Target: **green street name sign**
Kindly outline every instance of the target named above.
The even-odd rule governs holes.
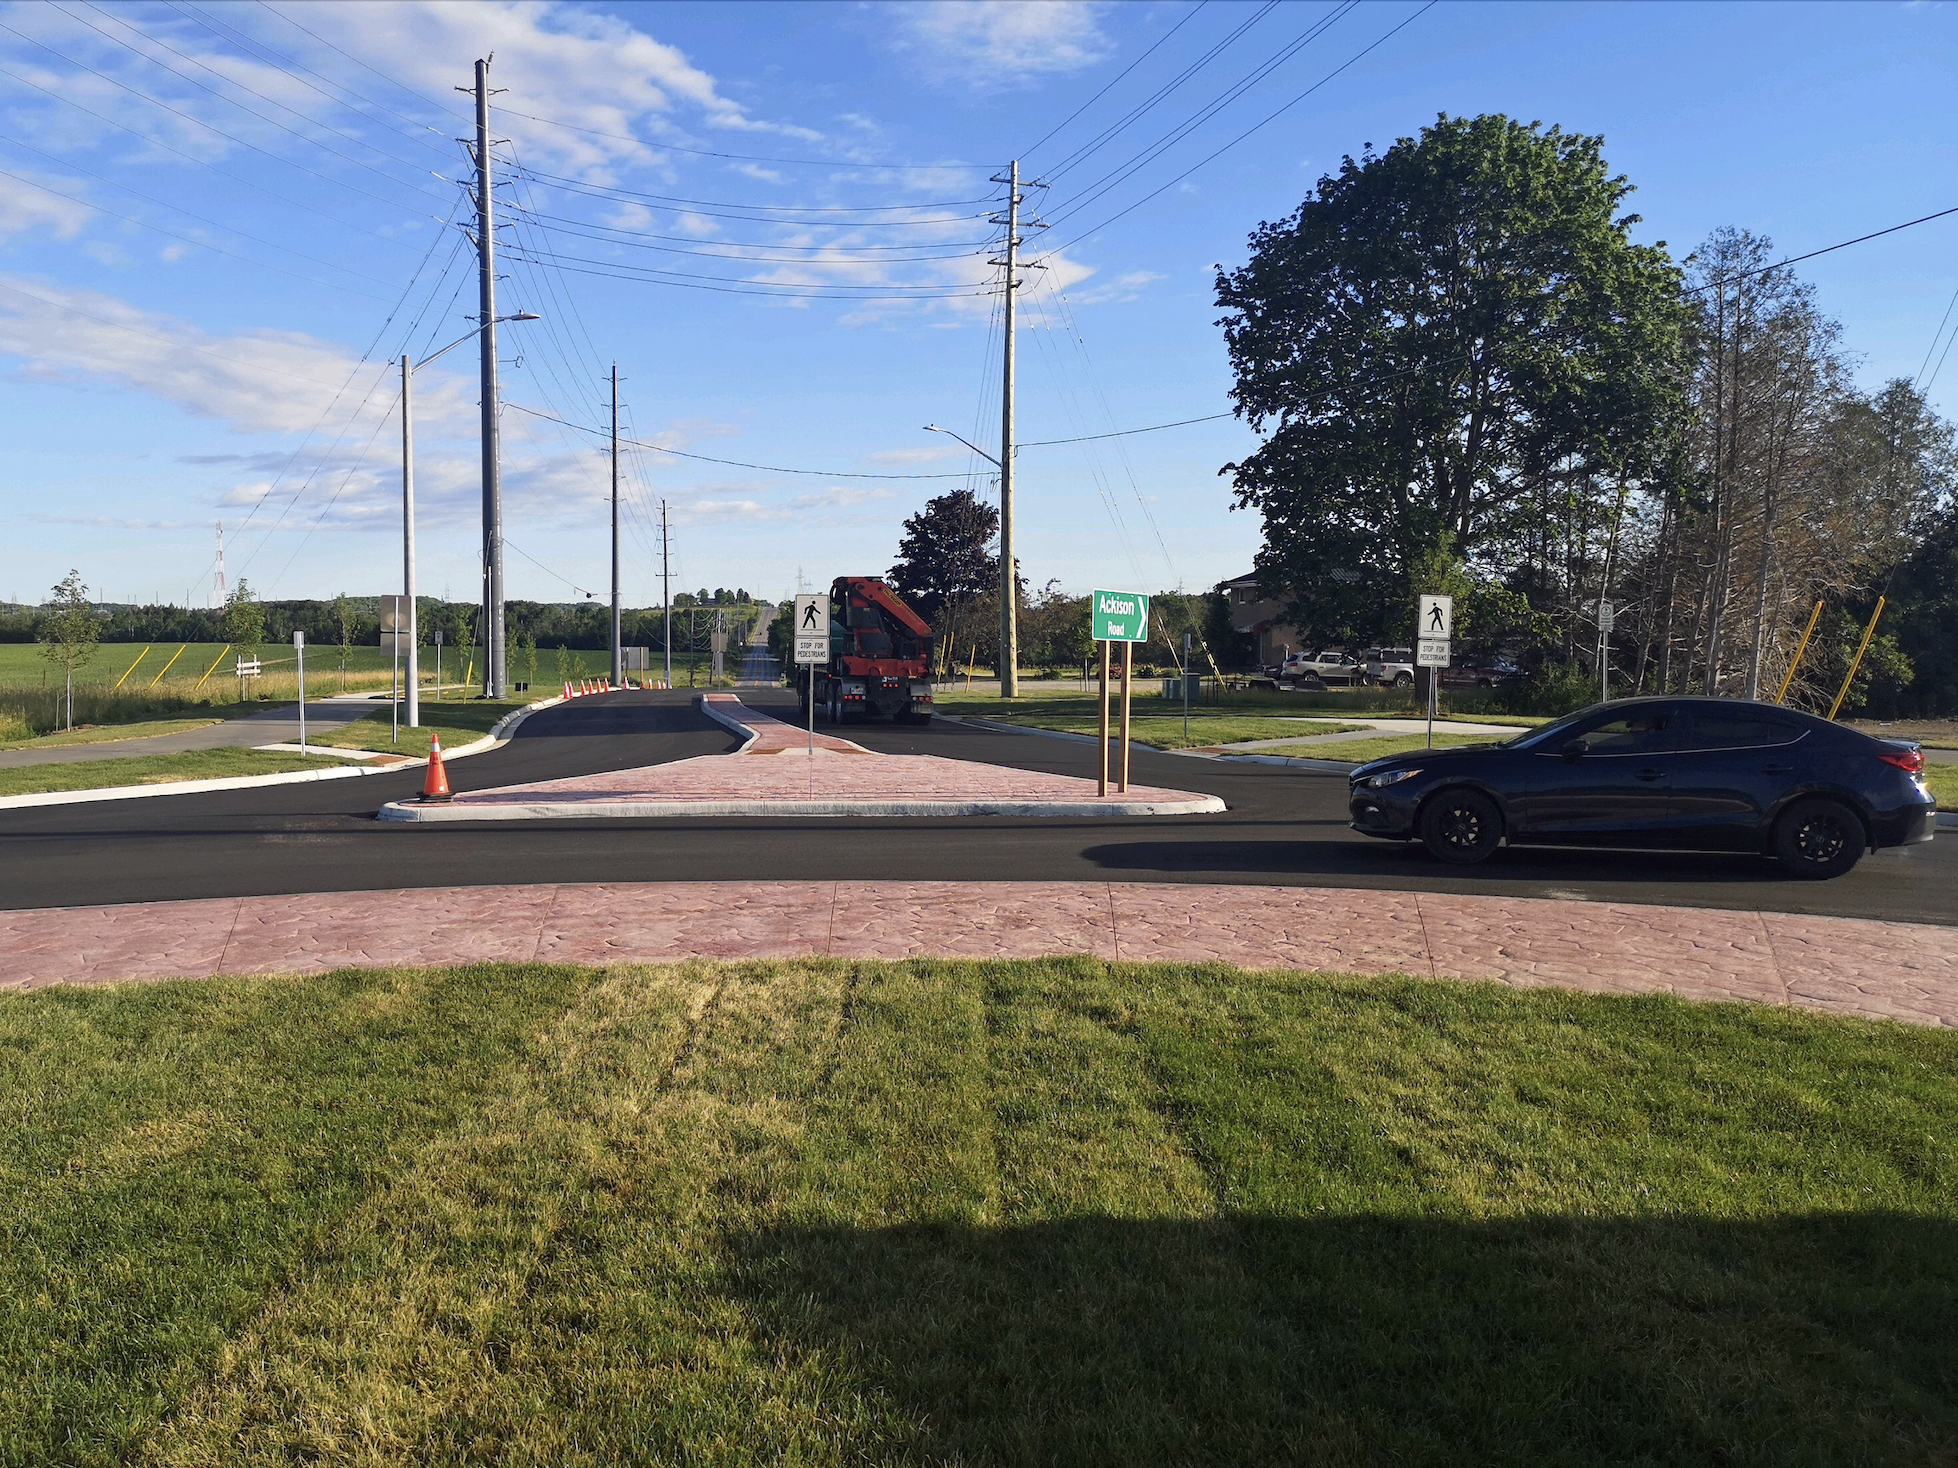
[[[1149,596],[1144,593],[1096,590],[1092,594],[1092,638],[1097,641],[1143,642],[1147,640],[1149,620]]]

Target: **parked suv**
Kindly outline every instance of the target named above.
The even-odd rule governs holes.
[[[1365,678],[1368,683],[1401,687],[1411,686],[1415,680],[1413,650],[1409,648],[1372,648],[1366,653]]]
[[[1298,653],[1287,659],[1288,669],[1293,667],[1312,671],[1326,684],[1350,685],[1359,682],[1365,673],[1360,659],[1349,653],[1335,649],[1327,649],[1312,653]]]

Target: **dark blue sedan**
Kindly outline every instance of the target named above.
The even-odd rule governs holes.
[[[1932,840],[1937,807],[1922,778],[1923,756],[1917,744],[1876,738],[1848,727],[1773,705],[1716,698],[1648,697],[1595,706],[1503,742],[1401,754],[1362,765],[1350,775],[1352,829],[1376,837],[1420,840],[1442,861],[1464,865],[1482,861],[1503,843],[1725,851],[1771,855],[1796,876],[1827,879],[1849,871],[1867,850]]]

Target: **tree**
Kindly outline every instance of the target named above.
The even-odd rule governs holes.
[[[972,626],[979,602],[991,593],[996,608],[999,565],[992,548],[999,526],[999,510],[980,501],[968,490],[962,489],[928,500],[920,512],[906,519],[896,562],[887,574],[891,586],[934,628],[942,655],[949,659],[956,644],[975,640]],[[996,648],[997,634],[990,641]]]
[[[90,661],[97,650],[100,634],[100,623],[78,571],[72,568],[67,576],[53,587],[49,612],[43,620],[41,630],[41,656],[64,673],[65,705],[65,727],[73,727],[73,680],[75,672]]]
[[[220,635],[237,650],[241,660],[255,661],[265,637],[266,619],[265,609],[246,579],[242,578],[228,595],[219,627]]]
[[[1678,271],[1662,247],[1632,244],[1633,215],[1618,213],[1631,185],[1607,173],[1599,139],[1494,117],[1443,117],[1418,137],[1343,163],[1290,218],[1255,231],[1247,264],[1216,279],[1239,415],[1270,436],[1254,455],[1221,471],[1232,475],[1238,502],[1263,514],[1265,543],[1256,564],[1262,583],[1287,597],[1292,618],[1314,635],[1352,640],[1407,632],[1416,561],[1443,544],[1469,565],[1501,572],[1521,561],[1538,528],[1546,493],[1601,498],[1604,480],[1656,473],[1681,415],[1686,357]]]
[[[516,645],[519,663],[524,668],[526,690],[535,685],[539,657],[538,646],[535,636],[527,632],[519,635]]]
[[[336,597],[333,607],[335,627],[337,634],[337,656],[339,673],[340,692],[344,693],[346,688],[346,676],[353,643],[353,618],[346,595],[342,593]]]

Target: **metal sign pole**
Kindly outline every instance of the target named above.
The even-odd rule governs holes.
[[[1101,641],[1099,645],[1101,653],[1099,684],[1099,755],[1098,796],[1107,795],[1109,768],[1109,688],[1111,645],[1106,641]]]
[[[305,692],[304,633],[296,630],[293,635],[293,644],[295,649],[297,664],[298,696],[299,745],[302,753],[306,752],[307,736],[306,723]]]
[[[1190,661],[1192,649],[1191,634],[1186,631],[1183,637],[1183,653],[1181,670],[1183,677],[1184,730],[1185,745],[1189,745],[1190,691]]]
[[[1119,767],[1120,773],[1119,791],[1126,793],[1129,784],[1132,672],[1134,642],[1124,642],[1122,677],[1122,701],[1120,735],[1121,742]]]
[[[393,742],[398,744],[400,721],[400,641],[398,631],[393,635],[394,641],[390,696],[393,722],[392,733]]]

